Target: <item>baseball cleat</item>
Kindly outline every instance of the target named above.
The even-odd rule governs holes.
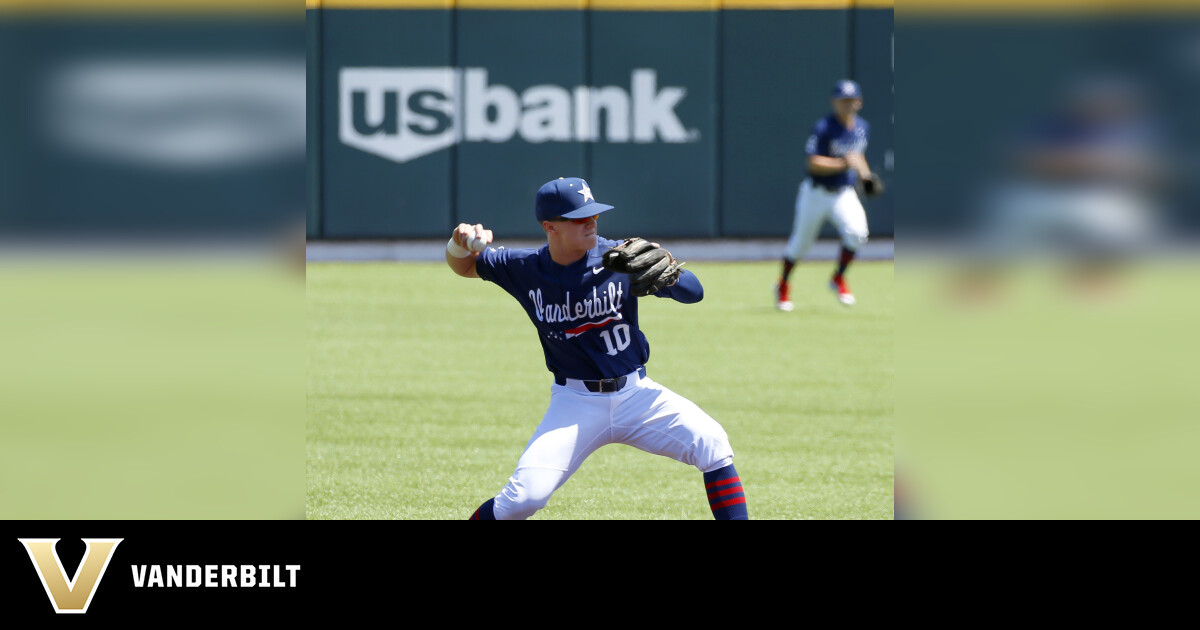
[[[856,300],[854,296],[850,290],[842,277],[835,277],[830,280],[829,286],[836,294],[840,302],[847,306],[851,306],[855,304]]]
[[[790,301],[788,284],[780,282],[775,285],[776,308],[782,311],[792,311],[794,307],[793,303]]]

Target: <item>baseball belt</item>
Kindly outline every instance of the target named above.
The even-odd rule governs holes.
[[[592,380],[568,379],[556,374],[555,379],[556,384],[565,386],[568,380],[575,380],[583,384],[590,392],[597,393],[611,393],[619,391],[623,389],[628,379],[628,375],[608,379]],[[644,378],[646,374],[645,366],[642,366],[637,369],[639,376]]]

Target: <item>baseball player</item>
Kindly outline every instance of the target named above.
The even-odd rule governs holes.
[[[1008,132],[1010,144],[1004,154],[1009,171],[990,187],[980,201],[981,216],[962,282],[963,298],[993,297],[1003,268],[1023,260],[1064,263],[1071,289],[1104,293],[1113,288],[1119,267],[1152,246],[1159,233],[1157,199],[1171,174],[1170,165],[1162,160],[1160,135],[1138,83],[1119,76],[1087,76],[1067,86],[1062,101],[1019,133]]]
[[[795,263],[806,255],[826,220],[831,221],[839,232],[842,244],[837,268],[829,284],[842,304],[852,306],[856,301],[845,280],[845,273],[859,248],[868,241],[868,228],[865,212],[856,190],[856,182],[861,181],[865,194],[872,196],[882,193],[883,181],[871,172],[864,156],[868,141],[869,126],[866,120],[857,115],[863,105],[860,87],[854,81],[842,80],[835,85],[832,94],[832,113],[817,122],[806,144],[808,178],[801,183],[796,203],[793,229],[784,253],[781,277],[775,286],[777,308],[784,311],[793,311],[788,282]]]
[[[716,520],[748,519],[746,501],[727,434],[719,424],[695,404],[649,378],[646,367],[650,347],[638,324],[638,297],[651,295],[687,304],[701,301],[704,289],[695,275],[682,269],[665,249],[637,238],[621,243],[598,236],[598,216],[614,207],[597,202],[587,182],[579,178],[559,178],[543,185],[536,195],[535,215],[546,235],[547,245],[534,249],[490,248],[494,234],[480,225],[459,224],[447,245],[446,262],[457,275],[494,282],[514,297],[525,310],[538,335],[553,382],[548,409],[527,444],[506,486],[474,511],[471,520],[524,520],[540,510],[595,449],[610,443],[625,444],[695,466],[701,472],[712,512]]]

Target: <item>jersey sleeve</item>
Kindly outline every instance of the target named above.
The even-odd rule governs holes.
[[[486,248],[477,258],[475,262],[476,271],[483,280],[495,283],[511,293],[514,286],[512,271],[510,267],[514,261],[513,250],[498,248]]]
[[[653,295],[662,298],[670,298],[685,304],[690,304],[698,302],[703,299],[703,288],[696,275],[686,270],[683,270],[676,284],[666,288]]]
[[[830,139],[825,121],[821,120],[815,124],[805,146],[805,153],[810,156],[815,155],[830,156]]]

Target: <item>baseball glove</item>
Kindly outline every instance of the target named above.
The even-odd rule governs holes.
[[[883,194],[885,190],[885,186],[881,177],[874,173],[872,173],[869,177],[862,180],[863,192],[870,197],[875,197]]]
[[[655,244],[640,238],[631,238],[604,253],[602,260],[603,267],[613,272],[629,274],[632,285],[632,294],[637,297],[652,295],[674,284],[682,273],[681,267],[686,263],[676,262],[668,251]]]

